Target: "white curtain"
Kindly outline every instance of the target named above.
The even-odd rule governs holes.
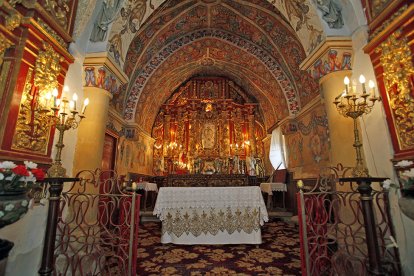
[[[284,138],[281,132],[280,127],[277,128],[272,131],[271,141],[269,155],[270,161],[274,169],[286,169],[287,167],[285,156],[285,153]]]

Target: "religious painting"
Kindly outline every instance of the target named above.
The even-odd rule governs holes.
[[[202,145],[204,149],[213,149],[215,145],[216,136],[215,125],[212,123],[207,123],[203,126],[202,135]]]

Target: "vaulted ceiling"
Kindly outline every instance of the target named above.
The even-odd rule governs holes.
[[[126,52],[122,54],[122,36],[129,24],[134,24],[133,17],[129,17],[118,31],[111,34],[109,41],[109,51],[116,54],[118,61],[123,63],[124,70],[131,80],[122,95],[122,110],[124,118],[137,123],[150,133],[155,118],[161,106],[182,83],[194,76],[225,76],[231,79],[258,101],[267,128],[275,124],[278,120],[297,113],[301,108],[318,94],[318,86],[307,73],[298,69],[310,49],[305,50],[297,31],[292,28],[291,23],[275,6],[264,0],[235,1],[231,0],[171,0],[163,3],[145,21],[134,34]],[[131,15],[133,11],[124,9],[120,14]],[[308,18],[301,18],[307,24]]]

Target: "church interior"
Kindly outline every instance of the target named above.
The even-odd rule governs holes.
[[[408,0],[2,0],[0,8],[0,275],[235,275],[414,275],[414,141],[414,2]],[[206,269],[216,260],[210,255],[237,256],[237,252],[256,257],[254,264],[223,267],[221,271]],[[205,262],[180,261],[177,256],[190,248],[209,256]],[[290,242],[296,263],[292,264],[275,251]],[[162,269],[155,260],[164,254],[164,262],[177,264]],[[216,253],[228,250],[228,243],[236,247],[232,253]],[[199,247],[214,243],[215,247]]]

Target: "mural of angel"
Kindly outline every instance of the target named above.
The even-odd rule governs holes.
[[[132,33],[136,33],[141,25],[144,17],[147,10],[147,1],[149,0],[136,0],[134,1],[130,1],[126,8],[122,8],[121,10],[121,14],[122,18],[125,22],[120,33],[123,34],[128,31]],[[153,5],[150,0],[150,6],[153,10],[154,9]]]

